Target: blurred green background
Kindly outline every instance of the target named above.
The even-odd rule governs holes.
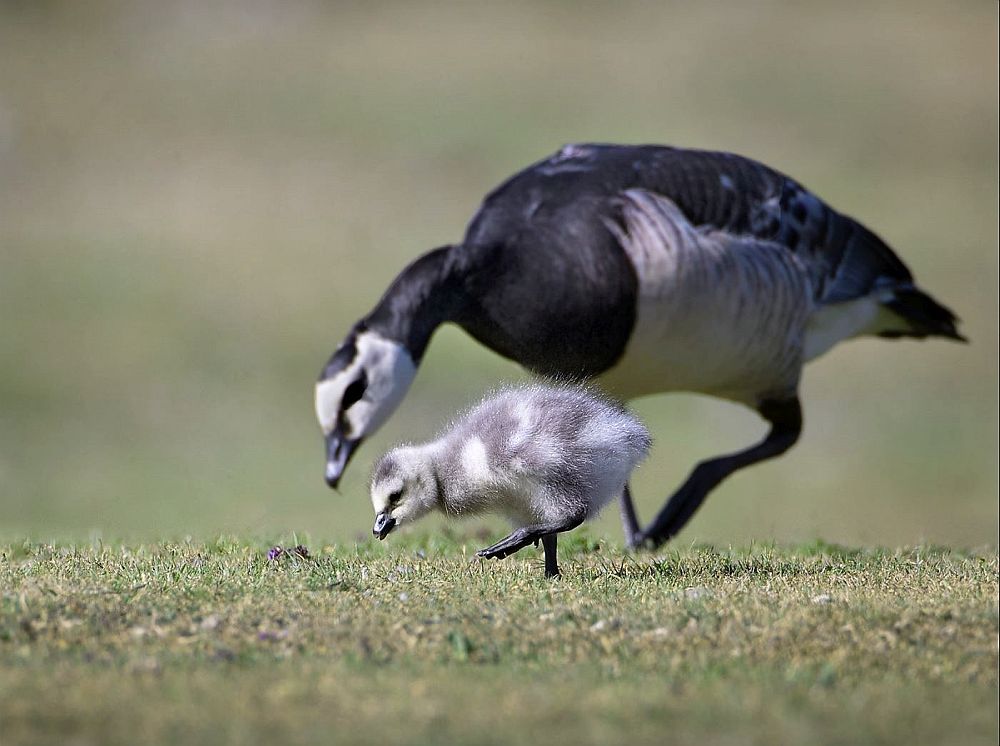
[[[371,461],[392,441],[426,436],[488,386],[521,373],[452,328],[438,332],[405,405],[357,457],[337,495],[322,482],[322,446],[312,411],[312,386],[319,368],[351,323],[368,310],[403,263],[430,247],[458,240],[483,194],[509,174],[571,141],[657,142],[738,151],[784,170],[880,233],[905,258],[925,288],[960,314],[973,345],[857,340],[808,367],[803,388],[807,420],[804,440],[784,458],[738,475],[717,491],[679,541],[811,540],[890,545],[925,541],[970,546],[997,542],[997,7],[995,3],[610,3],[584,2],[493,3],[181,2],[24,2],[0,4],[0,538],[205,538],[221,532],[368,540],[371,512],[365,488]],[[757,416],[727,403],[672,394],[636,403],[657,438],[653,457],[635,480],[640,512],[647,519],[698,459],[747,445],[765,431]],[[595,530],[621,541],[614,509]]]

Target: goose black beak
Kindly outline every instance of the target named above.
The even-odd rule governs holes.
[[[396,526],[396,520],[390,516],[385,512],[379,512],[376,516],[373,528],[373,535],[377,536],[379,540],[383,540]]]
[[[336,489],[348,462],[359,444],[361,440],[351,440],[345,437],[337,430],[334,430],[326,436],[326,460],[325,481],[331,488]]]

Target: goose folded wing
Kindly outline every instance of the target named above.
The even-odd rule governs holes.
[[[853,219],[838,212],[792,179],[758,162],[735,154],[662,148],[648,159],[635,164],[639,185],[672,200],[693,225],[749,236],[778,244],[799,256],[808,268],[818,301],[825,304],[842,302],[867,295],[882,287],[908,286],[913,281],[909,270],[882,239]]]

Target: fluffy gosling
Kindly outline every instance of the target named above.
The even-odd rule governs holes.
[[[374,468],[370,494],[376,515],[373,532],[381,541],[399,524],[412,522],[434,510],[456,517],[496,512],[507,517],[515,528],[509,536],[477,553],[482,558],[503,558],[540,539],[545,551],[545,577],[560,575],[556,558],[557,534],[577,527],[622,493],[633,470],[645,458],[650,447],[650,434],[641,422],[621,406],[576,386],[538,384],[504,389],[489,396],[454,421],[439,437],[425,444],[397,446],[382,457]]]

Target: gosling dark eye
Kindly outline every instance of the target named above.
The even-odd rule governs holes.
[[[345,390],[343,396],[341,404],[341,410],[345,410],[349,408],[363,397],[368,384],[366,372],[362,371],[361,377],[352,382]]]
[[[401,499],[402,495],[402,489],[400,489],[391,493],[388,497],[388,501],[390,505],[395,505],[399,503]]]

